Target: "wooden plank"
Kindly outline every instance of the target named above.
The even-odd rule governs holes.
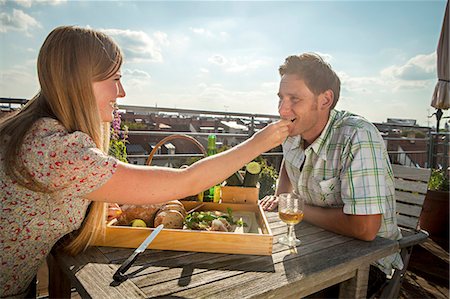
[[[368,279],[369,275],[369,269],[370,265],[364,265],[357,269],[356,274],[353,278],[343,282],[340,286],[339,298],[366,298],[367,296]]]
[[[409,181],[397,178],[395,178],[395,189],[398,190],[421,193],[422,194],[426,194],[428,189],[427,183],[414,181]]]
[[[249,269],[240,275],[231,276],[212,283],[205,283],[190,289],[171,294],[172,296],[190,298],[221,298],[225,293],[228,298],[277,298],[292,297],[294,293],[297,298],[306,296],[318,290],[314,287],[319,284],[323,288],[345,280],[354,275],[356,270],[363,265],[367,265],[380,258],[395,252],[398,248],[398,242],[377,237],[377,241],[369,242],[354,240],[344,243],[331,245],[326,247],[316,247],[314,251],[303,255],[302,244],[298,248],[298,253],[291,252],[280,261],[274,257],[274,272],[254,272]]]
[[[397,202],[401,202],[413,204],[421,206],[423,205],[426,195],[417,193],[404,192],[402,191],[396,190],[395,192],[396,200]]]
[[[304,237],[304,244],[301,251],[299,249],[298,255],[292,255],[288,248],[284,246],[282,251],[274,254],[272,257],[264,257],[229,255],[219,259],[206,261],[205,263],[195,264],[195,268],[190,276],[189,289],[196,287],[204,287],[202,285],[214,283],[213,289],[218,289],[224,279],[238,275],[249,271],[253,274],[260,273],[268,273],[272,275],[275,270],[276,265],[299,256],[305,256],[317,252],[317,248],[325,248],[339,244],[348,242],[349,238],[337,235],[327,232],[322,232],[323,238],[320,242],[311,243],[315,236]],[[136,283],[149,297],[156,296],[166,296],[176,292],[182,291],[186,288],[179,285],[178,282],[180,278],[180,269],[171,269],[157,274],[148,276],[142,281]],[[150,282],[159,281],[161,276],[172,279],[162,283],[155,284]],[[191,297],[196,296],[203,297],[200,293],[194,292]],[[189,267],[189,261],[184,261],[187,265]],[[201,271],[204,269],[208,269],[208,271]],[[149,283],[152,286],[148,287]]]
[[[47,258],[48,272],[49,277],[48,278],[48,290],[50,298],[65,298],[70,297],[71,291],[71,282],[69,278],[70,275],[66,274],[61,268],[54,255],[56,253],[53,249]]]
[[[429,178],[431,173],[431,169],[409,167],[393,164],[392,166],[393,172],[395,177],[398,177],[407,179],[415,181],[419,181],[423,182],[428,183]]]
[[[397,211],[398,213],[412,217],[420,218],[419,217],[420,215],[422,210],[422,206],[413,205],[401,203],[402,202],[398,202],[396,203]]]
[[[399,240],[399,245],[401,249],[419,244],[425,241],[428,237],[428,233],[424,231],[420,231],[412,233],[406,234],[402,229],[402,232],[403,238]]]
[[[404,215],[398,214],[397,217],[397,221],[398,225],[412,229],[416,229],[418,228],[419,218],[406,216]]]
[[[124,281],[123,283],[111,286],[113,282],[112,275],[116,272],[120,265],[109,264],[107,258],[96,248],[94,247],[87,250],[83,253],[75,257],[70,256],[60,253],[55,257],[68,274],[76,277],[75,286],[82,298],[145,298],[145,294],[132,282],[129,280]]]

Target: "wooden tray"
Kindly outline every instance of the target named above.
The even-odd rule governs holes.
[[[204,231],[173,229],[163,229],[149,246],[150,249],[205,252],[258,255],[272,255],[272,250],[273,236],[262,208],[258,205],[256,199],[256,203],[237,204],[233,203],[206,203],[196,211],[211,211],[216,210],[226,212],[227,208],[231,208],[234,216],[235,214],[253,212],[256,219],[256,231],[247,233],[229,232]],[[116,226],[108,224],[106,228],[106,235],[102,238],[98,238],[94,243],[95,246],[102,246],[132,248],[137,248],[150,233],[154,229],[150,228],[145,228],[122,226]],[[187,211],[199,205],[199,202],[184,201],[183,203]]]

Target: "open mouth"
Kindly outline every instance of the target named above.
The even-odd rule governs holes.
[[[295,122],[296,118],[292,118],[291,121],[292,123]]]
[[[118,109],[118,106],[117,102],[110,102],[111,107],[116,110]]]

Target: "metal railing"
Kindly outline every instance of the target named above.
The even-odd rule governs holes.
[[[448,124],[446,124],[446,131],[438,134],[428,127],[381,123],[375,123],[380,131],[396,131],[418,130],[423,132],[424,136],[423,138],[392,136],[383,136],[388,148],[388,153],[392,162],[409,166],[430,168],[442,168],[447,169],[449,165],[449,134]],[[169,115],[183,117],[204,117],[212,119],[216,119],[221,118],[222,120],[239,119],[244,119],[248,125],[248,132],[242,133],[226,133],[218,132],[217,127],[214,132],[218,139],[223,140],[231,138],[240,142],[246,139],[254,133],[258,124],[269,123],[279,118],[279,115],[215,111],[183,109],[173,108],[149,107],[145,107],[125,105],[119,105],[119,108],[128,112],[132,112],[144,115],[156,114],[159,115]],[[202,139],[211,133],[201,132],[150,131],[140,131],[134,130],[129,132],[129,136],[143,136],[162,137],[174,134],[185,134]],[[6,98],[0,98],[1,108],[18,109],[27,103],[28,99]],[[193,153],[194,154],[158,154],[154,156],[154,160],[171,160],[197,158],[202,155]],[[423,147],[419,150],[417,149],[409,150],[401,147],[391,148],[391,144],[401,144],[402,142],[417,143],[423,143]],[[269,152],[262,155],[269,160],[275,160],[275,164],[280,164],[283,152]],[[127,155],[131,161],[139,161],[143,164],[148,155],[139,155]]]

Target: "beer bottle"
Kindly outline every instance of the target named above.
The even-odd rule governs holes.
[[[220,200],[220,184],[216,184],[218,185],[213,186],[208,190],[206,190],[205,194],[207,198],[206,199],[204,195],[204,201],[208,201],[219,202]],[[207,156],[211,156],[217,154],[216,139],[216,135],[211,133],[208,137]]]

